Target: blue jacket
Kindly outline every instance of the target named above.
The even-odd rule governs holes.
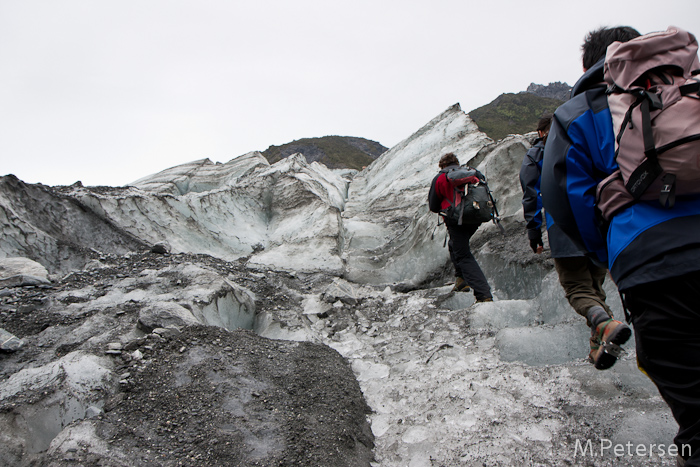
[[[574,86],[571,99],[556,109],[545,150],[541,187],[544,207],[571,239],[595,260],[608,267],[613,279],[621,291],[631,287],[700,270],[700,196],[677,198],[675,208],[664,209],[657,201],[640,201],[621,211],[607,225],[602,221],[595,204],[596,185],[616,169],[614,133],[603,80],[603,59],[594,66],[588,70]]]
[[[522,206],[529,239],[541,238],[542,214],[542,203],[540,186],[545,142],[539,138],[528,151],[524,157],[520,172],[520,181],[523,192]],[[551,256],[555,258],[570,257],[578,257],[584,255],[554,222],[550,215],[545,212],[549,246],[551,251]]]

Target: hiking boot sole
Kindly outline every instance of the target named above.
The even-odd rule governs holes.
[[[594,364],[596,369],[603,370],[610,368],[615,364],[618,358],[624,351],[620,346],[628,341],[631,336],[632,330],[626,325],[624,326],[619,326],[609,337],[607,342],[601,343],[602,351]]]

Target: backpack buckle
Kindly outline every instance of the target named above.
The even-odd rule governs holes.
[[[675,204],[675,187],[676,175],[668,173],[662,177],[662,188],[660,192],[659,201],[661,205],[665,208],[673,208]]]
[[[651,110],[655,110],[662,109],[663,107],[662,98],[661,100],[661,95],[656,93],[646,92],[646,96],[648,99],[650,103],[650,108]]]
[[[618,85],[614,83],[610,85],[609,85],[606,90],[605,93],[606,95],[610,95],[616,93],[622,92],[624,90],[618,86]]]

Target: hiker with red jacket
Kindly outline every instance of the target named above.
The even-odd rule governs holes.
[[[460,224],[443,216],[450,237],[450,255],[455,268],[456,281],[454,291],[465,291],[474,290],[474,296],[477,302],[483,302],[492,301],[491,290],[486,278],[470,249],[470,240],[479,227],[480,223],[464,223]],[[441,157],[438,164],[441,171],[432,180],[428,197],[430,211],[438,213],[445,213],[455,202],[455,190],[453,185],[448,181],[446,173],[451,169],[460,167],[459,159],[452,153],[447,153]],[[475,176],[484,181],[484,176],[474,169]]]
[[[608,270],[596,264],[581,251],[553,221],[549,214],[545,213],[550,251],[561,286],[570,305],[577,313],[585,318],[591,330],[589,359],[596,369],[604,370],[613,366],[617,359],[616,353],[604,352],[601,343],[602,336],[613,337],[617,346],[624,344],[632,334],[628,326],[614,319],[612,312],[606,303],[606,296],[603,285]],[[541,254],[543,250],[542,233],[542,202],[540,190],[543,156],[552,120],[551,114],[541,117],[537,125],[538,138],[524,157],[520,172],[520,180],[523,193],[522,204],[530,246],[535,254]]]
[[[585,73],[574,86],[571,99],[556,110],[545,149],[541,188],[544,207],[568,236],[602,265],[607,267],[622,296],[634,330],[638,365],[654,382],[680,427],[674,440],[679,452],[678,465],[700,467],[700,194],[675,195],[675,205],[661,205],[659,196],[651,200],[640,199],[620,207],[605,219],[596,200],[597,185],[623,166],[616,151],[616,128],[608,101],[604,70],[606,55],[612,56],[616,47],[640,44],[638,31],[628,27],[602,28],[590,33],[583,44],[583,65]],[[697,45],[695,41],[694,61],[697,66]]]

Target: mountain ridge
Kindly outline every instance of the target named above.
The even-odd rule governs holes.
[[[555,82],[545,86],[533,83],[529,85],[526,91],[517,93],[505,93],[500,95],[490,103],[469,112],[470,116],[482,131],[495,140],[500,140],[511,134],[524,134],[535,131],[538,121],[544,114],[552,113],[563,103],[567,100],[571,88],[567,83]]]
[[[321,137],[309,138],[304,138],[277,146],[271,145],[262,153],[271,164],[296,153],[302,153],[308,162],[320,162],[332,169],[348,168],[358,170],[370,164],[388,149],[378,142],[359,137],[330,135]]]
[[[517,93],[505,93],[500,95],[490,103],[468,112],[481,131],[497,142],[510,134],[525,134],[535,130],[539,118],[545,113],[551,113],[568,98],[571,88],[567,83],[551,82],[547,85],[532,83],[528,86],[527,90]],[[271,164],[297,153],[302,154],[308,162],[319,162],[331,169],[348,169],[361,170],[370,164],[388,150],[381,143],[361,137],[330,135],[329,136],[301,138],[285,144],[270,146],[261,153]]]

